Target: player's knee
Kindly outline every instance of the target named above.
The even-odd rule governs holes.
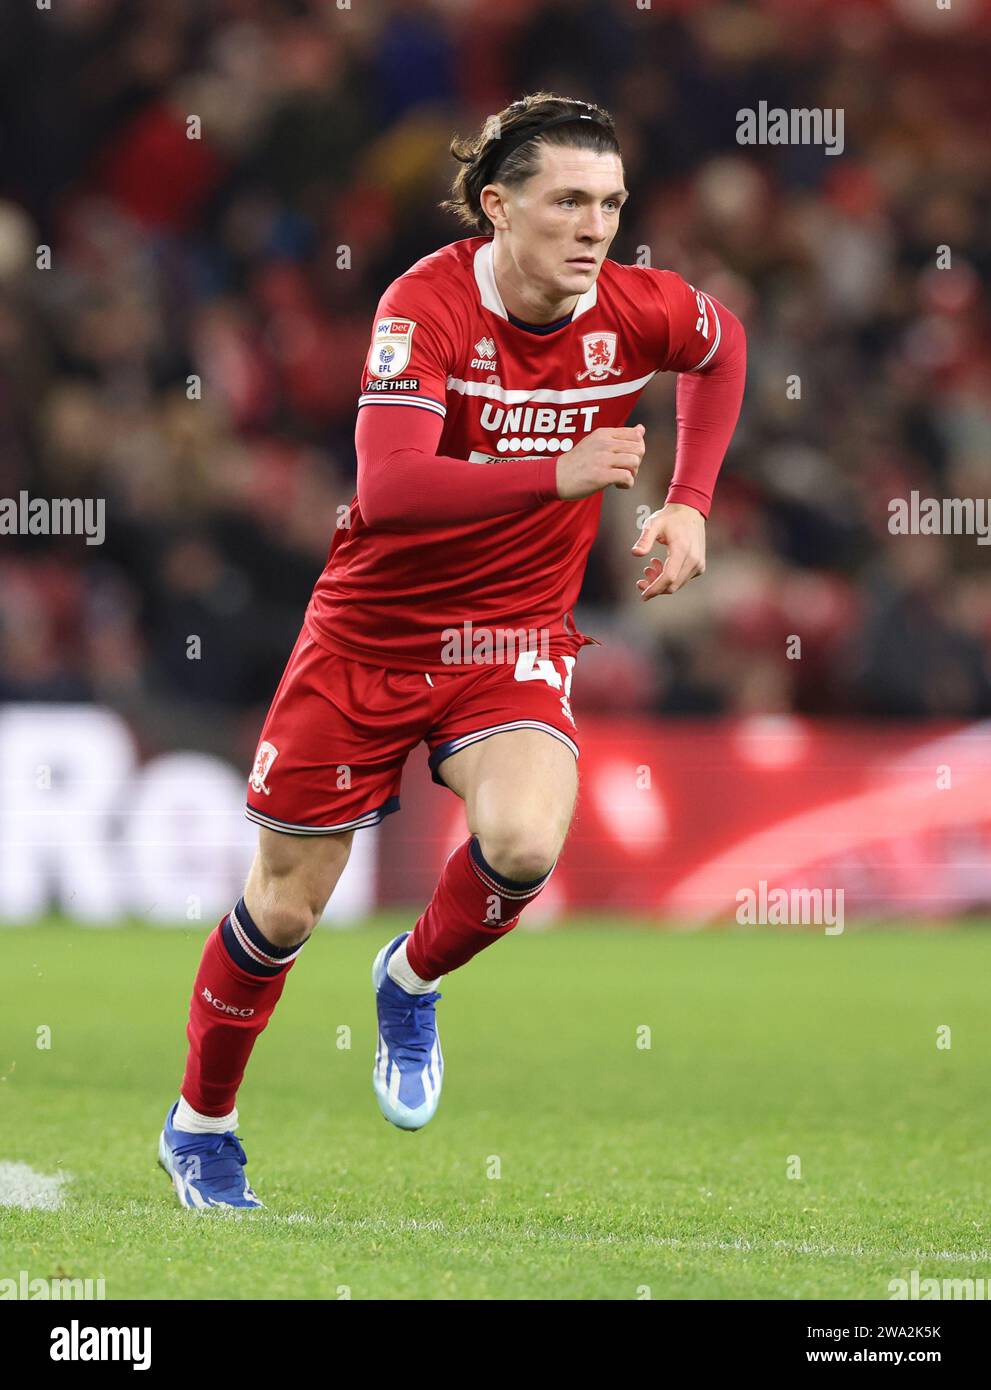
[[[251,875],[245,893],[245,901],[254,922],[262,934],[274,947],[287,948],[298,946],[310,935],[321,916],[325,905],[305,882],[294,881],[291,877],[275,877],[260,873]]]
[[[304,899],[289,899],[282,897],[278,900],[264,898],[261,904],[249,906],[255,924],[264,936],[274,947],[287,948],[298,946],[309,937],[323,911]]]
[[[257,928],[274,947],[289,948],[302,944],[314,929],[347,862],[352,835],[321,838],[299,845],[291,842],[290,837],[263,830],[260,835],[259,849],[249,873],[244,895],[247,907]]]
[[[545,829],[529,833],[523,827],[481,833],[478,838],[482,855],[493,870],[502,876],[517,882],[532,882],[545,876],[553,868],[561,848],[559,838]]]

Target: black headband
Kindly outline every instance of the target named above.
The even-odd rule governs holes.
[[[575,111],[539,121],[535,127],[517,129],[504,136],[497,137],[492,143],[492,149],[486,153],[486,160],[490,159],[495,150],[495,159],[490,168],[488,182],[493,181],[497,170],[511,153],[524,144],[543,135],[546,131],[563,124],[589,121],[598,126],[609,134],[612,133],[598,112],[587,103],[578,101],[574,104],[588,107],[588,112]],[[513,103],[514,106],[523,103]]]

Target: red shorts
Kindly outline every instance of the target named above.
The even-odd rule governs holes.
[[[577,758],[579,752],[569,700],[575,655],[562,653],[541,659],[527,652],[517,660],[440,673],[421,673],[371,666],[331,652],[316,643],[303,626],[265,720],[249,781],[247,818],[278,832],[307,835],[331,834],[374,825],[399,808],[401,776],[406,757],[422,739],[427,742],[434,781],[446,786],[437,769],[454,752],[499,732],[526,728],[542,730],[566,744]]]

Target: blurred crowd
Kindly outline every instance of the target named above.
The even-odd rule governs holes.
[[[635,4],[633,0],[352,0],[62,0],[49,11],[5,6],[0,27],[0,494],[107,498],[106,544],[88,548],[82,538],[0,536],[0,699],[96,700],[243,720],[253,735],[289,652],[340,512],[354,494],[354,402],[375,306],[387,283],[421,256],[466,233],[437,207],[455,167],[446,145],[523,92],[546,89],[603,103],[618,121],[631,197],[611,256],[675,269],[728,304],[747,324],[750,368],[744,413],[712,507],[708,572],[673,598],[637,602],[636,506],[661,504],[673,462],[674,378],[655,378],[634,417],[647,425],[648,457],[635,492],[610,494],[583,594],[578,624],[605,644],[583,653],[575,704],[582,710],[690,715],[750,712],[967,717],[991,714],[991,550],[972,537],[890,535],[889,501],[902,496],[991,497],[991,344],[987,290],[991,268],[991,22],[962,0],[937,23],[916,4]],[[845,148],[738,146],[736,111],[758,106],[844,108]]]

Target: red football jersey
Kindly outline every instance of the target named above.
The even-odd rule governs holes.
[[[411,407],[435,413],[443,422],[437,453],[492,468],[507,459],[532,459],[535,471],[598,428],[625,425],[643,389],[658,371],[691,372],[706,366],[718,352],[721,330],[716,305],[674,272],[604,261],[595,284],[579,298],[569,322],[548,334],[533,333],[511,322],[496,286],[491,237],[472,237],[449,245],[422,259],[392,284],[380,300],[358,401],[359,411]],[[573,652],[583,643],[572,616],[600,515],[601,493],[576,501],[552,500],[510,515],[402,532],[367,526],[354,497],[346,525],[338,530],[307,610],[307,626],[321,646],[373,665],[429,672],[473,663],[470,642],[463,644],[463,660],[452,662],[450,635],[470,623],[473,631],[534,630],[552,653]]]

